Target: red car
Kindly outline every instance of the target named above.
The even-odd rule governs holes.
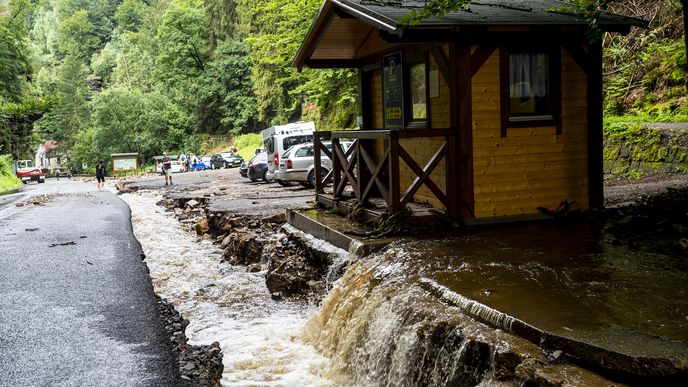
[[[45,176],[40,168],[33,166],[33,162],[30,160],[20,160],[16,162],[16,174],[17,178],[21,179],[25,184],[29,181],[36,181],[39,183],[45,183]]]

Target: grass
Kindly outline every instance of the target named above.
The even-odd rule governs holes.
[[[605,123],[631,123],[629,122],[638,123],[661,122],[688,122],[688,115],[681,114],[671,115],[661,115],[657,116],[645,115],[630,115],[614,116],[605,116],[604,119]]]
[[[12,167],[12,163],[13,161],[9,155],[0,155],[0,192],[13,189],[21,186],[22,182],[14,175]]]
[[[262,136],[260,132],[256,133],[252,133],[240,135],[235,137],[228,143],[218,145],[208,149],[206,149],[205,154],[210,155],[227,151],[234,145],[238,149],[237,153],[246,161],[250,160],[255,154],[255,149],[262,148]]]

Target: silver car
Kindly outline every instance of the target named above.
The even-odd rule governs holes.
[[[286,151],[280,158],[279,165],[279,169],[275,171],[274,179],[280,182],[286,183],[291,182],[298,182],[304,186],[315,187],[314,148],[313,143],[305,143],[293,146]],[[325,153],[321,151],[321,163],[322,167],[321,172],[324,177],[332,168],[332,161]],[[346,151],[351,143],[349,142],[342,142],[343,149]],[[332,147],[331,142],[323,142],[326,148],[331,151]]]

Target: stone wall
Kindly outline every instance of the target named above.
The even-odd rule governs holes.
[[[684,129],[679,128],[674,124],[627,124],[626,128],[616,123],[610,130],[608,125],[605,129],[604,150],[604,169],[605,177],[610,178],[624,177],[633,178],[674,173],[688,173],[688,128]],[[669,129],[663,126],[672,126]]]

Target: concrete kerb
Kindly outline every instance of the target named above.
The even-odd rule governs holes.
[[[359,258],[363,257],[380,250],[392,241],[388,239],[380,240],[365,240],[352,237],[303,214],[297,210],[290,209],[286,211],[287,219],[287,223],[296,228],[319,239],[325,240],[335,246],[347,251]]]

